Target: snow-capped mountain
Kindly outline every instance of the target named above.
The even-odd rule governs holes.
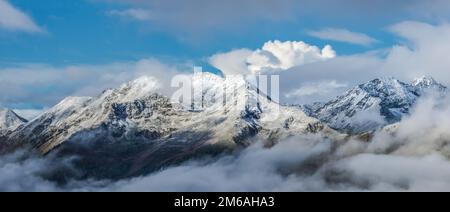
[[[9,109],[4,109],[0,108],[0,139],[4,136],[13,131],[27,122],[27,120],[23,118],[18,115],[13,111]]]
[[[3,137],[3,145],[10,147],[29,146],[43,154],[53,153],[63,157],[73,155],[77,157],[77,163],[85,172],[86,177],[113,178],[129,177],[152,172],[165,166],[207,153],[213,154],[246,146],[260,138],[268,145],[272,145],[281,139],[289,136],[313,133],[338,140],[347,138],[346,135],[338,133],[331,128],[350,133],[366,132],[400,120],[423,94],[432,89],[446,92],[446,88],[431,78],[421,77],[409,85],[393,78],[380,78],[358,86],[341,96],[327,103],[319,103],[301,108],[297,107],[282,106],[270,99],[244,77],[222,77],[208,73],[197,73],[192,75],[192,83],[193,97],[182,102],[157,93],[158,85],[152,77],[142,77],[117,88],[107,90],[96,97],[68,97],[41,115],[28,122],[11,111],[1,113],[0,120],[3,128],[8,128],[8,135]]]
[[[441,84],[431,77],[423,76],[424,77],[417,78],[417,79],[413,81],[412,86],[415,87],[417,92],[422,95],[425,92],[432,90],[437,91],[443,93],[447,92],[447,87]]]
[[[314,118],[308,116],[299,108],[281,106],[269,100],[242,77],[233,77],[225,78],[209,73],[193,74],[192,85],[194,89],[193,102],[187,104],[175,103],[169,98],[156,93],[154,80],[145,76],[115,89],[107,90],[97,97],[68,97],[49,110],[12,133],[7,142],[12,144],[31,145],[45,155],[58,147],[58,153],[84,155],[83,159],[86,166],[102,163],[115,163],[105,167],[111,168],[115,165],[128,168],[130,175],[138,174],[146,170],[158,169],[164,164],[190,157],[199,151],[215,152],[217,148],[226,149],[234,149],[240,146],[246,146],[255,137],[262,137],[271,142],[283,137],[308,133],[338,134]],[[121,161],[111,161],[111,157],[121,157]],[[109,173],[106,171],[95,173]]]
[[[379,78],[358,86],[352,89],[343,95],[338,97],[327,103],[318,103],[303,107],[305,112],[314,117],[328,124],[331,128],[350,133],[359,133],[374,130],[382,126],[394,123],[400,121],[404,115],[408,114],[411,108],[421,96],[428,92],[433,90],[443,93],[447,91],[446,87],[440,84],[431,77],[422,77],[417,79],[411,84],[405,83],[393,78]]]

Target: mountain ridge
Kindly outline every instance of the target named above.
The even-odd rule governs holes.
[[[329,128],[318,120],[308,116],[298,108],[280,106],[255,89],[243,78],[223,78],[213,74],[193,74],[193,86],[200,89],[194,89],[194,104],[182,104],[174,102],[168,97],[157,94],[152,78],[140,78],[114,89],[110,89],[95,97],[69,97],[15,131],[6,139],[8,144],[20,146],[28,146],[42,154],[55,154],[62,157],[77,156],[82,166],[93,167],[89,176],[100,174],[100,178],[113,178],[119,175],[133,176],[149,172],[196,155],[200,152],[219,152],[238,149],[249,145],[257,140],[267,141],[266,145],[272,145],[283,138],[295,135],[318,133],[331,136],[340,136],[340,134]],[[118,174],[113,167],[128,170]],[[118,161],[111,161],[111,158],[124,158]],[[279,117],[274,115],[280,109]]]
[[[318,119],[327,124],[332,128],[345,133],[362,133],[375,130],[380,127],[399,122],[403,116],[408,115],[411,109],[419,98],[425,95],[432,90],[437,91],[442,94],[448,92],[448,88],[439,83],[431,77],[424,77],[418,78],[411,83],[402,82],[392,77],[377,78],[366,83],[356,86],[342,95],[337,97],[330,101],[325,103],[316,103],[312,105],[307,105],[302,107],[307,114]]]
[[[158,93],[157,85],[152,77],[142,77],[113,89],[106,90],[96,97],[68,97],[36,118],[8,132],[8,136],[4,136],[0,146],[27,147],[44,155],[51,154],[62,158],[77,157],[77,164],[86,172],[81,176],[111,179],[142,175],[204,154],[220,154],[226,151],[234,151],[260,141],[267,146],[275,145],[279,141],[293,136],[316,134],[329,139],[339,141],[351,138],[369,138],[364,133],[388,124],[384,119],[379,122],[367,122],[352,129],[358,132],[349,132],[334,126],[332,121],[337,119],[325,119],[310,113],[324,108],[331,111],[329,115],[333,118],[343,117],[346,124],[358,123],[358,119],[367,118],[374,121],[372,115],[381,117],[382,113],[393,115],[392,123],[400,120],[426,91],[429,87],[447,91],[446,87],[429,78],[421,78],[410,84],[391,78],[375,79],[355,87],[344,95],[329,102],[302,107],[294,106],[284,106],[272,100],[243,77],[222,77],[208,73],[197,73],[192,75],[193,96],[191,101],[183,104]],[[367,117],[366,111],[371,111]]]

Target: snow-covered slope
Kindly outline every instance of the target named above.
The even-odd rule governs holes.
[[[57,149],[54,153],[65,157],[76,154],[79,164],[91,177],[110,178],[134,176],[151,172],[160,168],[204,153],[213,154],[246,146],[250,143],[260,139],[268,142],[267,145],[272,145],[280,139],[285,137],[310,133],[320,133],[329,137],[342,135],[324,125],[318,120],[308,116],[300,108],[280,106],[263,95],[242,77],[232,77],[224,78],[208,73],[193,74],[194,102],[186,104],[172,102],[170,98],[155,93],[154,79],[144,77],[123,85],[118,88],[105,91],[98,97],[69,97],[11,134],[7,140],[10,145],[30,145],[45,154]]]
[[[358,86],[352,89],[342,96],[336,98],[328,103],[305,106],[304,111],[310,115],[319,119],[328,124],[331,128],[351,133],[359,133],[373,130],[385,125],[391,124],[400,121],[404,115],[408,114],[410,109],[422,95],[429,91],[437,91],[443,93],[448,89],[430,77],[422,77],[417,79],[411,84],[405,83],[393,78],[379,78]]]
[[[294,108],[281,107],[277,103],[268,101],[264,95],[260,95],[244,78],[223,78],[213,74],[205,73],[193,74],[194,102],[188,106],[174,103],[167,97],[154,93],[155,83],[151,78],[144,77],[123,85],[116,89],[108,90],[96,98],[86,97],[71,97],[67,98],[51,109],[24,126],[21,130],[14,132],[8,141],[12,142],[31,143],[43,153],[47,153],[56,147],[68,141],[81,143],[102,141],[107,142],[118,142],[135,141],[155,143],[163,143],[168,140],[187,140],[186,144],[190,142],[188,138],[182,136],[189,132],[194,134],[202,132],[208,135],[201,139],[201,144],[219,144],[228,146],[245,145],[249,138],[256,136],[275,137],[322,131],[329,133],[334,133],[316,119],[308,116],[300,109]]]
[[[107,90],[97,98],[85,97],[69,97],[60,102],[60,103],[24,126],[21,130],[14,133],[10,139],[13,142],[20,142],[31,143],[44,153],[46,153],[62,143],[70,139],[81,138],[85,140],[109,139],[114,140],[125,139],[129,137],[135,138],[152,138],[171,130],[169,126],[173,121],[169,119],[173,114],[172,107],[167,98],[151,93],[154,84],[153,80],[146,78],[141,78],[126,84],[117,89]]]
[[[18,115],[13,111],[8,109],[4,109],[0,108],[0,137],[5,136],[12,131],[13,131],[27,122],[28,121]]]
[[[420,92],[427,91],[431,89],[436,91],[445,92],[446,92],[447,88],[447,87],[441,84],[431,77],[423,76],[424,77],[417,78],[417,79],[413,81],[412,86],[416,88],[418,92]]]

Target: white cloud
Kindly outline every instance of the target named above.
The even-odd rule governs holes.
[[[373,152],[379,152],[390,151],[397,154],[412,156],[423,156],[432,154],[437,152],[447,157],[450,156],[450,146],[448,142],[450,135],[448,128],[450,121],[446,118],[450,116],[450,97],[443,98],[439,95],[436,96],[430,96],[419,101],[412,111],[412,115],[403,119],[400,123],[393,126],[396,133],[393,134],[388,131],[383,131],[377,134],[369,148]]]
[[[41,33],[46,32],[38,26],[28,15],[16,8],[7,1],[5,0],[0,0],[0,28],[1,28],[12,31],[21,31],[31,33]]]
[[[39,172],[48,169],[48,165],[49,165],[45,159],[20,160],[20,158],[26,158],[28,153],[24,151],[20,151],[10,155],[2,156],[0,162],[0,170],[2,171],[2,175],[0,178],[0,190],[5,192],[30,191],[55,191],[56,187],[54,183],[45,180],[36,174]]]
[[[266,42],[261,49],[256,50],[252,52],[249,50],[244,49],[236,50],[226,53],[222,53],[214,55],[210,59],[211,64],[226,74],[246,74],[250,73],[254,74],[268,72],[273,72],[286,70],[293,67],[327,60],[336,57],[336,54],[332,47],[328,45],[321,49],[319,47],[310,45],[300,41],[289,41],[283,42],[277,40]]]
[[[266,71],[277,70],[286,70],[293,67],[334,58],[336,55],[335,51],[328,45],[321,50],[317,46],[313,46],[300,41],[290,41],[282,42],[277,40],[275,41],[270,41],[264,44],[262,48],[255,51],[247,60],[249,69],[254,73],[258,73]]]
[[[448,71],[450,66],[450,60],[448,60],[448,51],[450,51],[450,24],[446,23],[438,25],[433,25],[420,22],[410,22],[401,22],[390,27],[390,30],[402,39],[404,40],[403,45],[397,45],[392,48],[385,60],[382,71],[387,72],[391,72],[394,76],[411,80],[419,76],[427,75],[433,77],[446,84],[450,84],[450,72]]]
[[[332,28],[325,28],[320,30],[314,31],[308,31],[307,33],[311,36],[325,40],[327,40],[343,42],[360,45],[365,46],[369,46],[379,41],[376,40],[376,39],[369,36],[365,34],[356,32],[353,32],[346,29]]]
[[[246,49],[241,49],[237,50],[234,50],[230,52],[224,53],[219,53],[214,55],[209,58],[209,63],[213,66],[220,70],[226,75],[251,74],[249,73],[251,73],[247,66],[247,58],[254,53],[250,50]]]
[[[137,8],[138,9],[115,10],[112,10],[107,12],[108,15],[117,16],[119,16],[125,18],[129,18],[134,19],[140,21],[148,21],[153,19],[153,17],[151,11],[145,9],[141,9]]]
[[[336,166],[336,171],[345,173],[353,179],[348,179],[354,183],[360,183],[362,187],[366,184],[366,191],[442,191],[449,191],[450,187],[450,182],[448,178],[450,174],[449,170],[450,166],[450,162],[440,155],[431,155],[424,157],[412,157],[392,155],[361,154],[339,162]]]

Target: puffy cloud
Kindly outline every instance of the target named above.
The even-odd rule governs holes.
[[[293,67],[310,63],[327,60],[336,57],[336,54],[330,45],[325,46],[322,50],[315,46],[310,45],[303,42],[291,41],[282,42],[277,40],[275,41],[270,41],[264,44],[262,48],[255,51],[247,60],[249,69],[254,73],[258,73],[266,71],[277,70],[286,70]]]
[[[0,28],[13,31],[21,31],[31,33],[42,33],[46,31],[42,29],[28,16],[28,15],[16,8],[7,1],[5,0],[0,0]]]
[[[399,155],[418,156],[423,156],[432,154],[437,152],[450,159],[450,146],[448,140],[450,136],[448,129],[449,120],[445,118],[450,114],[450,97],[443,98],[439,96],[433,96],[420,100],[417,105],[412,111],[412,115],[403,119],[400,123],[392,126],[385,130],[378,133],[369,147],[372,152],[384,152],[389,151]]]
[[[376,40],[376,39],[369,36],[365,34],[356,32],[350,31],[346,29],[332,28],[325,28],[320,30],[314,31],[308,31],[308,34],[311,36],[322,39],[349,43],[354,44],[365,46],[369,46],[379,41]]]
[[[210,58],[210,63],[221,71],[226,74],[255,74],[267,72],[273,72],[286,70],[296,66],[299,66],[316,62],[323,61],[336,57],[336,54],[332,47],[328,45],[321,49],[319,47],[310,45],[300,41],[289,41],[283,42],[277,40],[266,42],[261,49],[256,50],[252,52],[246,49],[235,50],[227,53],[216,54]]]
[[[252,74],[251,73],[247,66],[247,58],[252,55],[253,51],[246,49],[241,49],[237,50],[234,50],[230,52],[224,53],[219,53],[214,55],[209,58],[209,63],[213,66],[220,70],[226,75],[227,75],[250,74]]]

